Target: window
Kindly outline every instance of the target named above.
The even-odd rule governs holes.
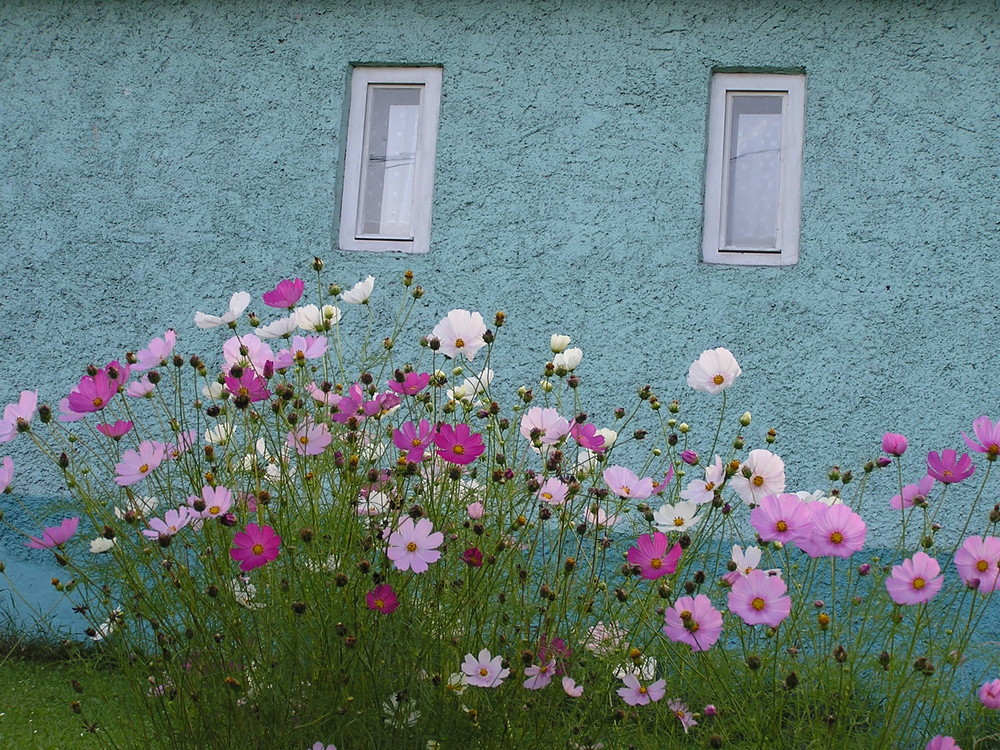
[[[355,67],[352,72],[349,117],[343,178],[339,242],[341,249],[422,253],[429,251],[435,152],[442,71],[439,67],[403,67],[393,68]]]
[[[798,258],[805,77],[800,75],[733,73],[715,73],[712,82],[709,117],[703,245],[703,260],[708,263],[775,266],[795,264]]]

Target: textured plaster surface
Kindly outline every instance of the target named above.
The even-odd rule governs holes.
[[[598,421],[649,382],[664,401],[681,398],[685,416],[708,440],[707,409],[718,402],[685,389],[685,369],[705,347],[726,346],[738,356],[745,374],[729,395],[730,408],[755,412],[747,437],[759,443],[765,429],[776,427],[792,490],[824,487],[827,466],[869,458],[886,428],[911,435],[915,454],[956,444],[975,416],[1000,417],[1000,381],[996,348],[1000,101],[997,3],[988,1],[660,2],[557,1],[323,2],[106,2],[40,0],[0,6],[0,320],[0,405],[32,387],[53,404],[66,394],[85,362],[104,363],[173,326],[181,331],[181,349],[209,356],[223,337],[192,330],[194,310],[218,311],[238,288],[258,295],[320,254],[346,285],[373,272],[383,289],[409,267],[429,291],[413,334],[426,333],[450,307],[507,311],[510,325],[500,340],[498,388],[536,381],[550,332],[568,332],[587,354],[581,371]],[[800,263],[788,268],[719,267],[699,263],[709,80],[713,68],[806,68],[807,90]],[[351,63],[438,64],[444,67],[431,251],[423,257],[336,252],[346,84]],[[39,481],[20,441],[13,446],[19,491],[58,496],[58,484]],[[894,523],[884,511],[871,517],[874,531],[887,539]],[[21,544],[4,531],[0,543],[14,556]]]

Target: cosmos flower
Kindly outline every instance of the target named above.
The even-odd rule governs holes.
[[[510,670],[502,667],[502,656],[493,657],[487,648],[483,648],[476,657],[470,653],[466,654],[461,669],[467,679],[467,684],[479,687],[492,688],[499,687],[502,682],[509,674]]]
[[[387,539],[388,546],[385,553],[397,569],[402,571],[411,570],[415,573],[425,573],[430,564],[435,562],[441,557],[441,553],[437,548],[444,542],[444,535],[440,532],[434,532],[431,520],[422,517],[416,522],[408,516],[401,521],[396,529],[390,533]]]
[[[885,585],[892,600],[898,605],[926,604],[938,593],[943,583],[943,577],[940,573],[940,567],[937,561],[922,551],[918,551],[913,557],[903,561],[901,565],[893,566],[891,575],[885,579]]]
[[[618,689],[617,693],[630,706],[644,705],[661,700],[666,694],[666,683],[664,679],[657,680],[648,685],[643,685],[636,674],[630,673],[621,677],[624,687]]]
[[[304,281],[300,278],[280,280],[274,289],[261,295],[263,302],[270,307],[292,309],[302,296],[304,292]]]
[[[675,572],[682,553],[682,548],[680,544],[674,544],[671,550],[667,551],[669,543],[666,535],[658,531],[650,535],[645,533],[637,538],[637,545],[629,548],[626,555],[629,565],[638,566],[644,579],[653,580]]]
[[[653,522],[660,531],[665,532],[673,531],[678,532],[685,532],[696,524],[701,518],[697,515],[698,507],[692,502],[682,501],[675,504],[664,504],[658,509],[653,512]]]
[[[4,409],[3,418],[0,422],[0,443],[5,443],[14,439],[19,431],[25,431],[29,428],[37,407],[37,391],[21,391],[18,403],[7,405]]]
[[[694,597],[684,596],[677,599],[671,607],[666,610],[663,631],[665,635],[673,641],[688,644],[693,651],[703,651],[712,647],[719,639],[723,626],[723,620],[720,611],[713,607],[709,598],[702,593]]]
[[[640,480],[634,472],[625,467],[614,465],[606,468],[603,473],[603,478],[611,492],[620,497],[638,500],[648,499],[652,494],[653,488],[653,482],[651,478],[644,478]]]
[[[762,570],[754,570],[746,577],[742,577],[734,583],[728,598],[728,608],[750,626],[762,624],[775,628],[790,614],[791,600],[786,594],[787,586],[779,576],[770,576]]]
[[[350,304],[367,304],[373,292],[375,281],[375,277],[369,274],[366,279],[357,283],[349,290],[343,293],[340,298],[342,302]]]
[[[696,390],[712,394],[720,392],[728,388],[741,373],[741,369],[731,352],[727,349],[719,347],[713,350],[705,350],[691,366],[687,378],[687,382],[690,387]]]
[[[967,453],[958,458],[956,450],[946,449],[939,454],[933,451],[928,453],[927,461],[928,467],[928,475],[943,483],[955,483],[963,481],[974,473],[975,467]]]
[[[79,517],[64,519],[59,526],[44,528],[41,538],[35,537],[29,537],[30,541],[25,543],[25,546],[34,549],[50,549],[54,547],[61,547],[71,538],[75,535],[79,524]]]
[[[366,603],[369,609],[384,614],[390,614],[396,610],[399,603],[397,595],[389,584],[381,584],[366,594]]]
[[[480,313],[459,309],[450,311],[434,328],[431,335],[440,342],[440,351],[449,358],[454,358],[460,354],[464,355],[468,361],[472,360],[477,352],[485,345],[484,335],[488,331]]]
[[[142,372],[161,366],[166,365],[176,343],[176,332],[172,329],[168,329],[162,338],[158,336],[149,342],[146,348],[140,350],[136,355],[136,363],[131,366],[135,371]]]
[[[122,455],[122,460],[115,465],[116,474],[115,481],[119,486],[129,486],[140,481],[161,464],[165,457],[166,450],[164,445],[153,441],[142,441],[137,450],[126,450]]]
[[[247,572],[264,565],[278,557],[281,539],[270,525],[261,526],[252,522],[247,524],[245,530],[234,535],[233,546],[230,550],[230,555],[233,560],[239,562],[241,571]]]
[[[234,325],[236,320],[240,317],[250,303],[251,297],[247,292],[243,291],[232,294],[227,311],[221,316],[208,315],[199,311],[195,313],[194,320],[197,327],[204,329],[209,329],[227,325]]]
[[[954,555],[954,562],[960,577],[965,585],[976,588],[980,593],[987,594],[1000,588],[1000,541],[997,537],[989,536],[983,538],[973,536],[966,539]]]
[[[758,504],[765,496],[782,493],[785,488],[785,478],[784,465],[782,459],[772,452],[762,449],[755,449],[750,452],[747,459],[729,482],[746,504]],[[744,476],[745,472],[749,472],[749,476]]]

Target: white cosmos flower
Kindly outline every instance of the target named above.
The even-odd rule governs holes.
[[[736,570],[740,575],[744,577],[748,576],[750,572],[759,566],[761,559],[761,551],[759,547],[754,546],[748,547],[745,551],[738,545],[734,545],[732,549],[732,559],[736,566]]]
[[[215,399],[220,399],[228,392],[223,383],[213,382],[202,388],[202,393],[206,398]]]
[[[687,378],[687,385],[696,390],[713,394],[720,392],[728,388],[741,373],[741,368],[732,354],[728,349],[720,347],[715,349],[704,351],[696,361],[691,365]]]
[[[370,275],[364,281],[360,281],[349,290],[341,295],[341,301],[350,304],[366,304],[368,301],[373,291],[375,280],[374,276]]]
[[[294,313],[285,317],[280,318],[265,326],[257,327],[256,332],[260,339],[273,339],[281,337],[288,337],[296,328],[298,324],[297,317]]]
[[[230,300],[228,310],[221,316],[208,315],[199,311],[195,313],[194,320],[197,327],[204,329],[209,329],[226,325],[235,322],[248,306],[251,300],[250,294],[244,291],[233,294]]]
[[[457,309],[451,311],[434,328],[431,335],[440,341],[440,352],[449,358],[453,358],[462,353],[470,362],[485,343],[483,337],[487,331],[482,315],[478,312]]]
[[[232,580],[232,587],[234,598],[238,604],[249,609],[261,609],[267,605],[254,601],[257,591],[257,587],[244,577],[239,577]]]
[[[115,538],[107,539],[103,537],[98,537],[90,542],[90,552],[94,554],[99,554],[106,553],[112,549],[116,543]]]
[[[561,368],[568,372],[571,372],[581,363],[583,354],[582,350],[578,347],[574,347],[555,354],[552,362],[558,372]]]
[[[457,672],[451,674],[445,686],[446,689],[457,695],[463,694],[468,686],[468,676],[463,672]]]
[[[144,517],[150,515],[158,506],[158,498],[151,496],[135,496],[127,501],[124,509],[116,507],[114,509],[114,513],[117,518],[123,520],[129,511],[139,517]]]
[[[740,470],[730,480],[731,485],[745,503],[758,504],[765,496],[783,493],[785,486],[785,476],[783,460],[775,454],[763,449],[756,449],[751,451],[747,459],[742,465]],[[749,471],[750,477],[744,476],[744,469]]]
[[[121,609],[115,609],[110,612],[107,620],[95,629],[95,634],[89,637],[91,640],[97,642],[101,641],[113,632],[117,623],[121,620],[123,614]]]
[[[657,663],[655,657],[643,657],[641,664],[627,664],[617,667],[614,672],[614,675],[618,680],[630,674],[634,674],[643,680],[652,680],[655,676]]]
[[[697,515],[698,506],[691,502],[682,501],[674,505],[665,504],[653,513],[653,522],[661,532],[665,533],[671,531],[683,532],[689,529],[700,520]]]
[[[223,422],[216,426],[207,430],[204,435],[205,442],[214,445],[223,445],[227,443],[232,435],[234,430],[233,423]]]
[[[842,498],[838,496],[827,496],[822,490],[818,490],[811,493],[803,491],[794,493],[798,498],[804,502],[820,502],[827,506],[831,506],[839,504],[843,504]]]
[[[341,315],[341,309],[332,305],[325,305],[321,308],[314,304],[297,307],[293,316],[299,328],[308,332],[323,332],[327,330],[327,323],[332,327],[340,323]]]
[[[400,700],[401,693],[396,693],[391,695],[383,704],[383,712],[388,718],[390,723],[397,728],[408,727],[414,726],[420,718],[420,713],[415,709],[413,700],[404,698]]]
[[[368,492],[367,497],[359,495],[357,510],[358,514],[362,516],[374,517],[385,513],[389,508],[391,501],[391,497],[383,492],[378,491]]]
[[[460,385],[446,391],[446,395],[450,399],[458,401],[471,402],[479,395],[485,392],[491,383],[495,374],[493,370],[489,368],[485,368],[480,374],[465,378],[464,382]]]
[[[687,488],[679,493],[682,499],[698,505],[713,501],[714,492],[718,489],[724,478],[725,472],[721,458],[716,454],[713,463],[705,468],[705,480],[695,480],[688,484]]]
[[[565,335],[553,334],[550,339],[550,349],[555,354],[562,352],[567,348],[571,341],[570,337]]]

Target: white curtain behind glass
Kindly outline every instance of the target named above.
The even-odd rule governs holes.
[[[783,96],[777,95],[741,95],[732,95],[729,100],[730,114],[727,137],[728,155],[726,174],[725,246],[732,248],[769,249],[778,247]]]

